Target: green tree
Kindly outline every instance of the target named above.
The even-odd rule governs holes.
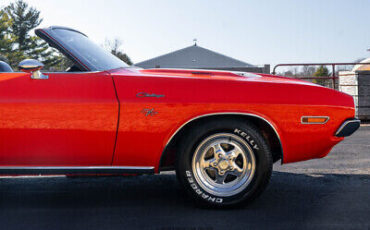
[[[4,10],[0,10],[0,54],[3,54],[4,56],[4,52],[7,51],[8,47],[10,46],[12,41],[8,35],[9,33],[9,28],[11,25],[11,21],[10,19]]]
[[[12,43],[12,52],[20,52],[24,55],[14,55],[13,54],[14,58],[9,52],[8,57],[10,64],[14,66],[18,64],[21,60],[25,58],[29,58],[36,59],[44,63],[47,68],[54,65],[59,64],[62,60],[62,56],[56,52],[52,49],[47,46],[49,45],[36,36],[31,36],[30,32],[38,26],[39,26],[42,21],[42,18],[40,18],[40,11],[32,7],[22,0],[19,0],[6,6],[4,10],[12,22],[8,28],[8,32],[14,36],[14,40]]]
[[[15,40],[15,38],[9,31],[10,26],[12,25],[12,21],[6,12],[2,9],[0,9],[0,60],[4,61],[9,62],[9,58],[17,57],[21,56],[21,52],[13,52],[13,51],[12,47]]]
[[[120,48],[122,45],[122,41],[116,38],[117,39],[112,40],[108,40],[108,39],[105,40],[105,44],[102,46],[114,55],[129,65],[131,65],[133,64],[131,60],[128,55],[123,52]]]
[[[325,66],[321,65],[320,67],[316,69],[315,73],[312,75],[315,77],[326,77],[330,76],[330,74],[328,68]],[[325,85],[326,79],[317,79],[313,80],[313,82],[321,85]]]
[[[42,21],[40,18],[40,12],[36,9],[32,7],[29,7],[27,3],[22,0],[17,1],[9,4],[5,9],[10,18],[12,19],[13,23],[11,24],[10,31],[12,34],[16,35],[16,42],[19,49],[28,52],[28,47],[29,49],[30,44],[34,43],[34,39],[29,34],[30,31],[40,25]]]
[[[133,64],[131,60],[128,55],[122,52],[123,51],[119,51],[115,52],[113,50],[111,53],[123,61],[129,65],[132,65]]]

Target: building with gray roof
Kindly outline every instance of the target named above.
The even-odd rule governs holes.
[[[219,53],[213,51],[199,46],[195,43],[194,45],[163,55],[141,62],[135,64],[135,66],[141,67],[145,69],[152,68],[175,68],[198,69],[209,69],[224,70],[241,71],[250,72],[265,73],[269,73],[270,69],[270,65],[266,65],[262,67],[255,66],[251,64],[235,59]]]

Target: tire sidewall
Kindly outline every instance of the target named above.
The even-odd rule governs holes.
[[[183,150],[179,158],[178,167],[177,167],[180,178],[187,191],[193,195],[198,202],[205,203],[212,206],[226,206],[240,203],[253,198],[257,193],[264,179],[268,173],[271,159],[269,159],[268,154],[270,154],[268,146],[260,134],[254,129],[250,127],[254,125],[237,122],[217,122],[219,123],[206,125],[198,128],[190,135],[182,149]],[[246,188],[237,194],[226,197],[214,195],[204,190],[198,183],[193,173],[192,162],[195,150],[202,141],[208,137],[218,133],[228,133],[233,134],[243,139],[246,144],[252,149],[255,157],[256,165],[255,171],[252,179]],[[243,148],[247,148],[244,145]]]

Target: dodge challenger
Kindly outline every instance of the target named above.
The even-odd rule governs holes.
[[[266,188],[271,176],[273,163],[279,161],[283,164],[325,157],[334,146],[359,128],[360,122],[355,116],[354,99],[349,95],[308,82],[270,75],[228,71],[181,69],[143,69],[128,65],[94,43],[83,33],[66,27],[51,26],[34,32],[51,46],[64,54],[74,64],[62,72],[40,72],[44,65],[37,60],[27,59],[19,63],[18,68],[21,72],[13,72],[12,68],[3,61],[0,66],[0,175],[80,175],[84,174],[103,175],[153,174],[168,170],[175,170],[180,183],[197,204],[218,207],[245,204],[253,200]]]

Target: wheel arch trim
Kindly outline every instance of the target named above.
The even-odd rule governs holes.
[[[160,167],[162,162],[162,159],[165,154],[166,149],[174,138],[185,126],[194,121],[202,118],[215,116],[230,115],[239,115],[247,117],[252,117],[257,118],[263,121],[269,125],[271,127],[275,134],[279,142],[281,153],[281,163],[283,163],[283,147],[281,139],[281,137],[276,126],[273,122],[270,121],[266,118],[260,115],[254,114],[255,113],[239,112],[215,112],[211,113],[208,113],[196,116],[188,120],[176,129],[167,141],[163,149],[158,166],[158,171],[160,171]]]

